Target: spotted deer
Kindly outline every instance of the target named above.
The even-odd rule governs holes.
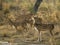
[[[39,37],[39,42],[42,41],[41,35],[42,37],[41,32],[42,31],[43,32],[44,31],[48,31],[51,37],[51,39],[50,37],[51,41],[56,41],[52,39],[54,39],[53,29],[54,31],[54,24],[44,24],[42,23],[42,19],[37,17],[33,17],[32,20],[33,18],[33,23],[35,30],[39,32],[39,36],[38,39]],[[51,42],[51,45],[55,45],[54,42]]]

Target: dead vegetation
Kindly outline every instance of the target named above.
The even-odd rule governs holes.
[[[2,40],[2,41],[9,41],[9,42],[13,42],[19,39],[21,40],[22,39],[24,42],[26,38],[26,42],[28,40],[29,41],[30,40],[30,41],[36,41],[38,39],[38,32],[35,30],[34,27],[31,26],[33,22],[32,22],[31,17],[33,16],[30,13],[32,11],[33,6],[35,3],[32,2],[37,2],[35,0],[31,0],[29,1],[29,0],[24,1],[24,0],[15,0],[15,1],[12,0],[12,1],[8,1],[7,0],[2,2],[3,6],[2,6],[3,7],[2,10],[0,10],[0,30],[1,32],[0,32],[0,40]],[[52,3],[48,4],[46,2],[42,2],[41,5],[39,8],[36,15],[40,18],[42,19],[42,23],[45,23],[45,24],[50,23],[51,24],[52,23],[52,24],[55,24],[54,26],[55,26],[55,28],[54,27],[53,34],[55,34],[56,33],[57,34],[56,32],[59,32],[59,35],[55,35],[55,37],[57,36],[57,38],[56,38],[56,43],[57,43],[57,45],[59,45],[59,43],[57,43],[58,42],[60,41],[57,39],[59,36],[60,35],[60,30],[59,30],[60,29],[59,23],[60,23],[60,3],[58,3],[59,1],[58,0],[56,1],[56,6],[55,6],[56,8],[53,7],[50,5]],[[49,37],[47,35],[49,35],[49,33],[47,32],[44,33],[42,32],[42,35],[45,35],[45,36],[42,36],[44,40],[46,39],[44,38],[46,36],[46,38],[48,37],[48,39],[47,40],[49,40]],[[45,35],[45,33],[48,33]],[[28,22],[28,25],[27,25]],[[57,22],[57,25],[56,25]],[[27,3],[27,2],[29,2]],[[7,37],[9,37],[7,38]],[[15,40],[15,39],[17,39]],[[19,42],[17,41],[17,42]],[[7,1],[7,2],[6,2]],[[13,1],[13,2],[12,1]],[[0,8],[1,9],[1,8]],[[3,38],[2,37],[3,37]],[[5,38],[4,38],[5,37]],[[2,38],[2,39],[1,39]],[[43,41],[44,42],[44,41]],[[47,42],[48,42],[48,41]]]

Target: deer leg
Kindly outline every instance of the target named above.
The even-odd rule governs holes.
[[[39,42],[43,40],[42,39],[41,35],[42,35],[41,31],[39,31]]]
[[[54,36],[52,32],[52,30],[50,30],[50,37],[51,35],[49,42],[50,40],[51,45],[57,45],[55,43]]]
[[[40,32],[38,30],[38,40],[36,41],[40,42]]]
[[[42,39],[41,34],[41,30],[40,33],[40,37],[39,41],[43,40]]]

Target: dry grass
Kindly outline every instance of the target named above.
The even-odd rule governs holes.
[[[33,2],[35,2],[35,0],[20,0],[18,1],[18,0],[16,0],[15,2],[13,1],[13,2],[9,1],[8,2],[2,2],[3,5],[3,11],[2,12],[4,12],[5,10],[8,10],[9,12],[8,14],[6,14],[8,16],[8,18],[10,18],[12,21],[15,21],[17,17],[18,18],[19,15],[24,15],[25,16],[25,15],[28,15],[30,13],[30,11],[32,11],[33,5],[35,4]],[[22,39],[22,40],[25,40],[26,39],[30,40],[30,41],[34,41],[35,40],[36,41],[38,37],[38,32],[37,32],[30,26],[30,28],[26,30],[23,28],[24,27],[18,26],[19,29],[21,29],[20,32],[22,31],[22,33],[18,33],[18,32],[16,32],[16,29],[13,29],[11,26],[5,26],[4,24],[3,26],[0,26],[0,33],[1,35],[7,34],[7,35],[10,35],[10,34],[13,35],[14,35],[7,39],[7,38],[5,38],[5,42],[6,40],[11,42],[12,41],[13,42],[13,41],[16,41],[14,39],[17,38],[17,41],[19,38],[20,40]],[[57,2],[55,7],[57,7],[57,8],[52,7],[51,5],[46,3],[46,2],[42,2],[41,6],[40,6],[36,15],[38,15],[39,18],[42,18],[43,21],[43,23],[60,23],[60,3]],[[55,30],[55,33],[58,30],[59,33],[60,33],[60,30],[59,30],[60,28],[59,28],[60,26],[59,25],[57,26],[55,25],[55,27],[56,29],[54,29]],[[55,42],[57,43],[57,45],[60,45],[60,43],[59,43],[60,41],[59,40]],[[10,6],[13,6],[13,8],[12,9],[10,9]],[[44,39],[46,39],[46,38],[44,38],[44,37],[48,37],[48,36],[43,36]],[[29,31],[26,31],[29,30]],[[11,39],[11,40],[8,39]],[[17,8],[15,9],[15,8]],[[31,33],[33,33],[31,34]],[[49,34],[47,33],[47,34]],[[22,38],[20,39],[20,38]],[[15,6],[15,7],[14,7]],[[21,19],[20,19],[21,20]],[[5,28],[6,27],[6,28]],[[23,31],[22,31],[23,30]],[[48,38],[49,39],[49,38]]]

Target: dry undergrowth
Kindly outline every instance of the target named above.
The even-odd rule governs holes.
[[[36,42],[37,38],[38,38],[38,32],[33,29],[33,27],[30,26],[29,28],[26,29],[21,26],[19,26],[17,25],[18,30],[19,29],[19,33],[16,31],[16,28],[13,27],[13,25],[9,25],[9,22],[7,21],[7,23],[4,21],[4,17],[3,20],[1,22],[4,22],[5,25],[0,26],[0,34],[1,36],[4,37],[4,35],[7,35],[8,36],[2,39],[0,39],[0,40],[3,40],[4,41],[5,40],[5,41],[10,41],[10,42],[13,42],[19,39],[21,40],[22,39],[24,41],[26,38],[27,40],[34,41],[35,40]],[[28,15],[32,9],[32,8],[34,4],[33,2],[35,2],[35,0],[31,0],[30,2],[29,0],[23,1],[23,0],[19,1],[17,0],[17,2],[8,2],[7,4],[6,2],[2,2],[3,5],[3,11],[2,12],[5,12],[7,10],[10,12],[8,14],[4,14],[5,15],[14,22],[16,22],[15,24],[18,23],[16,21],[21,21],[24,20],[25,15]],[[43,21],[43,23],[60,23],[60,3],[55,4],[57,5],[57,8],[52,8],[51,6],[50,7],[48,7],[49,5],[47,5],[47,3],[44,3],[43,1],[41,5],[41,7],[40,6],[36,15],[38,15],[39,18],[42,18]],[[59,30],[60,28],[59,28],[60,26],[58,25],[58,26],[55,25],[55,27],[56,29],[54,29],[55,31],[54,33],[56,32],[56,30],[58,30],[57,32],[60,32],[60,30]],[[22,18],[18,16],[23,15]],[[0,15],[3,15],[3,14],[0,14]],[[47,35],[49,34],[47,33]],[[9,38],[7,38],[9,36]],[[48,36],[46,36],[47,38]],[[29,2],[29,3],[26,3]],[[45,37],[45,36],[42,36]],[[1,11],[0,12],[1,12]],[[28,17],[28,16],[27,16]],[[0,20],[1,20],[1,19]],[[8,23],[8,24],[7,24]],[[16,38],[17,38],[17,39]],[[16,40],[15,40],[16,39]]]

